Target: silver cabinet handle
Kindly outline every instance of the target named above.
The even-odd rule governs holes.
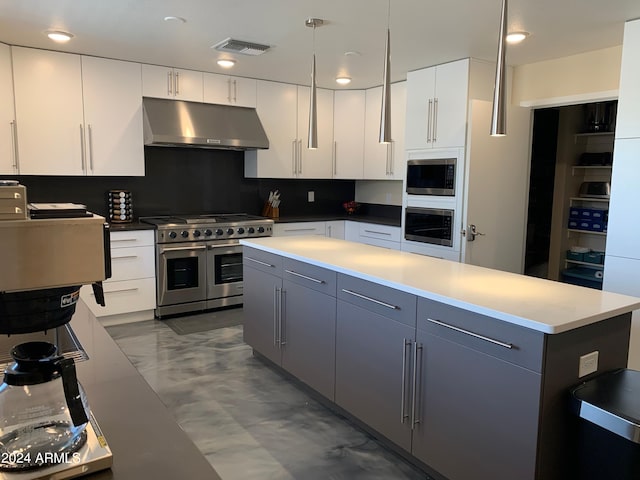
[[[169,248],[164,248],[162,252],[163,254],[166,252],[184,251],[199,250],[206,250],[206,244],[201,246],[177,247]]]
[[[292,174],[295,176],[297,172],[297,141],[294,139],[292,142]]]
[[[173,82],[172,77],[172,73],[170,69],[167,73],[167,94],[168,96],[172,96],[172,84]]]
[[[298,167],[298,171],[297,173],[301,175],[302,173],[302,141],[300,138],[298,141],[298,154],[297,159]]]
[[[19,173],[19,158],[18,153],[17,132],[17,128],[16,121],[14,120],[10,122],[12,136],[11,134],[13,161],[13,166],[16,172]]]
[[[233,102],[236,103],[237,103],[237,81],[235,80],[233,80],[234,90]]]
[[[391,236],[391,233],[385,232],[376,231],[368,230],[363,230],[367,233],[377,234],[382,235]]]
[[[513,344],[509,343],[502,342],[498,340],[475,333],[458,327],[436,320],[427,317],[427,321],[446,328],[477,338],[508,349],[513,349]]]
[[[126,256],[111,256],[112,260],[125,259],[134,259],[139,257],[136,255],[128,255]]]
[[[111,242],[112,244],[118,242],[136,242],[137,240],[137,238],[127,238],[123,239],[111,239]]]
[[[438,98],[434,98],[434,113],[433,117],[434,117],[433,123],[432,142],[436,143],[437,139],[437,130],[438,110]]]
[[[343,292],[348,294],[377,304],[395,310],[399,310],[400,308],[398,306],[386,303],[381,301],[361,294],[347,289],[342,289]]]
[[[406,411],[406,374],[407,346],[411,346],[411,341],[405,338],[403,341],[403,347],[402,370],[402,374],[401,397],[401,423],[405,424],[405,421],[409,416]]]
[[[120,289],[108,291],[104,291],[104,294],[119,293],[135,291],[140,290],[137,288],[128,288],[126,289]]]
[[[418,351],[422,352],[423,346],[417,342],[413,342],[414,348],[413,365],[412,396],[411,413],[412,423],[411,428],[414,429],[414,427],[420,423],[420,419],[415,415],[418,410],[418,404],[419,400],[418,393]]]
[[[285,307],[286,303],[286,291],[283,287],[280,291],[279,329],[279,342],[281,347],[286,344],[286,311]]]
[[[279,300],[279,296],[280,298],[279,291],[280,289],[276,286],[274,289],[273,313],[273,319],[274,347],[278,345],[278,316],[279,308],[278,310]]]
[[[389,149],[389,173],[390,175],[394,175],[395,158],[395,149],[396,143],[393,139],[388,147]]]
[[[391,170],[390,163],[390,143],[387,143],[386,146],[386,175],[388,175],[392,172],[389,171]]]
[[[275,265],[255,259],[251,257],[245,256],[244,259],[247,260],[257,263],[261,265],[273,268],[275,268]]]
[[[84,130],[84,128],[82,124],[79,125],[80,129],[81,151],[81,166],[84,173],[86,170],[85,143]]]
[[[311,231],[315,231],[315,228],[294,228],[286,229],[285,227],[284,231],[287,232],[296,232]]]
[[[93,172],[94,169],[93,158],[93,149],[92,132],[92,128],[91,124],[88,124],[87,128],[88,132],[88,144],[89,162],[90,168]]]
[[[320,284],[324,284],[327,283],[323,280],[321,280],[311,277],[289,270],[285,270],[285,272],[298,277]]]
[[[431,143],[431,122],[432,118],[433,100],[429,98],[428,104],[427,125],[427,143]]]
[[[229,103],[231,103],[232,99],[231,94],[231,81],[230,77],[227,81],[228,87],[228,94],[227,98]]]
[[[330,225],[327,226],[326,236],[331,238],[332,236],[332,226]]]
[[[175,90],[175,96],[177,96],[180,94],[179,81],[180,76],[179,72],[175,72],[175,87],[174,92]]]

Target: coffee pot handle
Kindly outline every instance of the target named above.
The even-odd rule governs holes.
[[[87,423],[88,420],[82,399],[80,394],[80,390],[76,375],[75,362],[69,358],[62,358],[56,362],[56,364],[61,375],[62,379],[64,394],[73,424],[77,426]]]

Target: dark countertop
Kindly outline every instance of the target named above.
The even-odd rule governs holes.
[[[97,479],[136,480],[144,478],[196,480],[203,479],[219,480],[217,473],[177,423],[157,396],[82,301],[79,301],[70,325],[89,356],[89,360],[77,363],[77,375],[86,392],[91,409],[113,453],[113,465],[111,469],[96,473],[83,478]]]
[[[344,214],[340,215],[333,215],[327,214],[325,215],[293,216],[283,216],[273,219],[275,223],[311,222],[316,221],[323,221],[344,220],[367,223],[401,227],[401,218],[394,218],[370,215],[357,215],[359,214],[348,215]]]

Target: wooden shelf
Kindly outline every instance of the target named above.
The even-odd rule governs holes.
[[[608,131],[606,132],[590,132],[578,133],[574,134],[576,138],[579,137],[583,137],[604,136],[611,136],[615,135],[615,131]]]
[[[579,197],[570,197],[570,205],[573,205],[574,202],[592,202],[605,203],[609,203],[611,199],[607,198],[599,198]]]
[[[600,236],[606,236],[608,232],[601,232],[585,230],[575,229],[567,229],[568,232],[574,232],[582,234],[586,234]]]
[[[566,264],[567,263],[580,265],[591,268],[598,269],[602,269],[604,268],[604,264],[597,264],[588,262],[580,261],[575,260],[565,259]]]

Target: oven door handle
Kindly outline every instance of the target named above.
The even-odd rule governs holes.
[[[202,245],[202,246],[179,247],[164,248],[159,254],[163,254],[167,252],[184,251],[205,250],[206,246]]]
[[[241,251],[242,246],[236,243],[237,244],[232,244],[234,243],[230,244],[218,244],[208,245],[208,249],[210,250],[218,248],[229,247],[234,247],[238,249],[238,251]]]

